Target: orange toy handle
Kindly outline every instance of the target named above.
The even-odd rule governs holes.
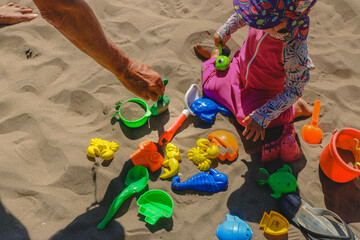
[[[313,111],[311,121],[311,125],[317,127],[318,127],[318,122],[320,109],[321,103],[319,100],[316,100],[314,103]]]
[[[169,129],[164,132],[163,133],[160,137],[158,143],[161,146],[170,142],[172,139],[174,135],[177,130],[185,120],[187,117],[187,115],[183,112],[176,120],[171,126]]]

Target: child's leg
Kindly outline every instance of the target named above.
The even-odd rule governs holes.
[[[201,72],[202,70],[202,78],[203,90],[206,95],[210,98],[223,105],[236,115],[235,113],[241,109],[241,106],[237,106],[238,100],[241,96],[241,91],[240,87],[241,81],[238,59],[239,52],[237,52],[231,61],[230,65],[228,69],[224,71],[220,71],[215,68],[215,63],[216,59],[212,58],[202,63]]]
[[[195,52],[196,52],[201,56],[206,59],[217,58],[219,55],[219,51],[220,50],[216,49],[212,51],[208,50],[208,49],[203,47],[200,45],[196,44],[195,46],[194,44],[194,48]]]
[[[243,125],[242,120],[255,110],[263,105],[279,93],[278,91],[261,90],[248,88],[244,89],[245,82],[241,79],[239,63],[240,59],[240,51],[238,51],[231,61],[229,69],[225,71],[218,71],[215,67],[215,58],[212,58],[206,61],[202,64],[202,73],[203,91],[207,96],[228,108],[235,116],[238,122]],[[312,111],[308,104],[300,98],[299,101],[281,114],[280,114],[278,118],[274,120],[270,123],[269,127],[274,127],[283,125],[292,122],[296,117],[305,116],[310,116]]]
[[[235,116],[238,122],[243,125],[242,120],[255,110],[260,107],[275,96],[278,92],[249,89],[244,89],[242,88],[245,83],[241,79],[239,65],[239,52],[237,52],[231,61],[229,69],[225,71],[218,71],[215,67],[215,58],[209,59],[202,64],[202,71],[203,91],[207,96],[228,108]],[[279,126],[294,120],[294,108],[292,107],[284,112],[270,124],[270,127]]]

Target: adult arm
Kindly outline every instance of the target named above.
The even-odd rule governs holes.
[[[51,24],[58,30],[77,47],[91,57],[101,65],[113,73],[125,87],[135,94],[147,100],[150,98],[154,101],[164,92],[164,85],[158,73],[153,70],[147,65],[138,62],[131,59],[122,51],[106,36],[94,13],[87,3],[83,0],[33,0],[39,9],[43,18]]]

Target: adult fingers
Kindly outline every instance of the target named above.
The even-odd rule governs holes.
[[[165,90],[165,86],[162,80],[159,78],[160,79],[156,82],[156,86],[153,90],[159,97]]]
[[[158,99],[159,94],[158,96],[155,92],[149,92],[147,95],[152,101],[156,102]]]

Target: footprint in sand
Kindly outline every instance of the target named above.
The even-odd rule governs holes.
[[[94,114],[96,112],[103,112],[103,109],[105,109],[104,104],[100,101],[87,92],[82,90],[71,91],[64,89],[58,94],[51,97],[49,100],[57,104],[62,104],[69,107],[67,109],[69,114],[76,113],[76,115],[80,115],[84,117],[87,117]]]
[[[29,182],[41,185],[46,185],[54,181],[61,176],[62,172],[60,169],[65,169],[65,165],[67,164],[67,158],[60,147],[52,145],[53,139],[49,140],[48,136],[52,134],[51,132],[45,132],[44,128],[50,127],[46,123],[41,121],[34,117],[29,113],[17,113],[19,114],[9,117],[0,123],[0,140],[2,143],[1,150],[3,155],[7,156],[6,163],[6,168],[11,172],[17,173],[21,174],[20,178],[24,179]],[[19,168],[25,170],[18,171]],[[30,113],[33,110],[29,109]]]
[[[161,15],[173,18],[176,18],[184,16],[190,13],[191,11],[189,7],[186,6],[191,6],[194,4],[190,4],[185,2],[181,0],[162,0],[157,3],[159,5],[157,9],[158,12],[159,10]]]
[[[107,31],[112,39],[116,39],[116,44],[121,45],[130,44],[128,43],[136,42],[139,38],[141,35],[140,30],[132,24],[128,22],[113,22],[107,24],[109,29],[111,29],[111,31]]]

